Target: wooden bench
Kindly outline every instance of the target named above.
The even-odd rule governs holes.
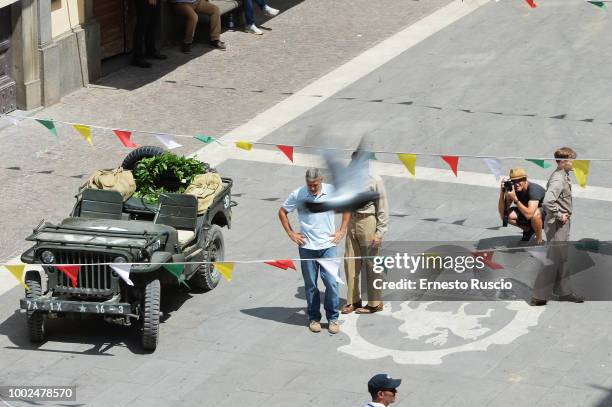
[[[178,15],[174,12],[173,5],[169,0],[163,0],[163,5],[160,20],[161,37],[164,44],[176,44],[182,41],[184,34],[185,21],[183,16]],[[208,0],[213,4],[219,7],[222,18],[222,25],[226,27],[230,17],[236,27],[244,24],[244,17],[242,5],[242,0]],[[194,42],[209,42],[209,19],[208,15],[200,13],[198,24],[194,38]]]

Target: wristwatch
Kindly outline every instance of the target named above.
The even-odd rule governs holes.
[[[516,197],[513,201],[514,204],[517,205],[519,200],[518,200]]]

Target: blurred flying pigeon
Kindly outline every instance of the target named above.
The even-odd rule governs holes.
[[[312,212],[324,212],[328,211],[343,212],[352,211],[362,207],[368,202],[378,199],[379,193],[370,189],[370,183],[369,167],[368,163],[370,154],[360,148],[353,154],[352,159],[348,166],[344,166],[341,162],[328,151],[323,154],[331,174],[332,182],[334,186],[334,191],[327,199],[320,201],[308,201],[304,202],[305,207]]]

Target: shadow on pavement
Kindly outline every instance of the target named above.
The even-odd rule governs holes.
[[[298,312],[305,309],[302,307],[297,308],[279,307],[257,307],[259,308],[245,309],[239,311],[247,315],[259,318],[292,325],[304,326],[308,323],[306,315]]]
[[[151,60],[153,68],[141,68],[128,66],[131,60],[132,54],[125,54],[110,58],[104,61],[102,67],[103,77],[95,84],[125,90],[134,90],[156,81],[190,61],[210,52],[223,52],[213,48],[206,43],[197,42],[203,38],[208,37],[201,30],[207,30],[207,25],[203,24],[196,27],[196,37],[190,54],[184,54],[179,50],[180,38],[179,33],[182,33],[183,18],[171,17],[181,25],[180,30],[177,29],[177,37],[168,39],[169,44],[162,49],[163,53],[168,55],[168,60]],[[305,0],[285,0],[283,1],[269,2],[269,5],[280,10],[279,15],[303,2]],[[255,4],[254,11],[256,24],[265,31],[273,30],[263,25],[274,17],[265,16]],[[243,31],[244,27],[240,26],[227,31]],[[222,16],[222,23],[228,17]],[[228,47],[233,46],[229,42]],[[245,33],[243,35],[253,35]],[[222,33],[221,39],[224,41]]]
[[[56,319],[46,319],[45,326],[47,340],[41,343],[31,343],[28,336],[25,311],[15,310],[13,314],[0,324],[0,335],[6,336],[14,346],[7,346],[7,349],[34,350],[44,352],[52,352],[70,354],[109,356],[115,356],[110,351],[116,347],[125,347],[135,354],[145,354],[150,353],[143,350],[141,346],[138,321],[133,321],[131,327],[117,325],[105,322],[102,318],[95,316],[86,316],[74,315]],[[185,289],[167,288],[163,293],[162,298],[160,323],[167,321],[175,311],[179,310],[184,303],[192,297]],[[84,351],[72,351],[61,349],[52,349],[53,343],[91,345],[91,348]]]

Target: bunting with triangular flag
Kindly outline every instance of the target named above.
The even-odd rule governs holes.
[[[496,179],[497,182],[502,176],[501,170],[502,164],[500,160],[495,158],[485,158],[482,160],[484,160],[487,166]]]
[[[239,141],[235,142],[236,147],[249,151],[253,148],[253,144],[249,142],[245,141]]]
[[[405,166],[413,177],[416,178],[416,162],[417,156],[414,154],[398,154],[398,156],[400,160]]]
[[[527,4],[532,8],[536,8],[537,6],[534,0],[526,0]]]
[[[228,282],[232,280],[232,274],[234,266],[234,262],[214,262],[213,264],[214,266],[219,272]]]
[[[41,119],[36,119],[37,123],[38,122],[46,128],[51,132],[53,136],[58,137],[57,130],[53,121],[49,120]]]
[[[341,284],[345,284],[345,282],[340,278],[339,273],[340,263],[340,259],[327,259],[323,258],[316,260],[326,272],[330,273],[334,277],[337,282]]]
[[[455,176],[458,176],[458,167],[459,157],[457,156],[442,156],[441,158],[449,165],[451,169]]]
[[[131,141],[131,137],[132,133],[131,131],[117,130],[113,130],[113,131],[117,136],[121,142],[124,146],[130,148],[135,148],[139,146],[137,145]]]
[[[25,264],[21,264],[17,265],[4,265],[4,266],[18,281],[25,289],[29,291],[31,289],[25,284],[24,280]]]
[[[592,1],[588,0],[587,2],[600,8],[606,8],[606,5],[604,1]]]
[[[132,264],[130,263],[117,263],[115,264],[111,264],[110,266],[117,275],[127,284],[131,286],[135,285],[129,277]]]
[[[73,287],[77,287],[78,281],[78,275],[81,269],[82,268],[78,265],[59,265],[55,267],[62,272],[67,275],[70,280]]]
[[[196,135],[194,138],[206,144],[208,144],[217,139],[215,138],[210,136],[200,135]]]
[[[277,145],[277,148],[284,153],[291,162],[293,162],[293,157],[294,147],[292,146],[281,145]]]
[[[263,263],[285,270],[290,269],[296,270],[296,268],[292,260],[290,259],[285,259],[283,260],[279,260],[267,261]]]
[[[185,280],[185,275],[184,277],[183,273],[185,266],[184,264],[167,263],[162,266],[169,272],[178,280],[179,284],[185,284],[188,288],[189,286]]]
[[[589,173],[590,161],[588,160],[573,160],[573,167],[577,181],[582,188],[586,186]]]
[[[93,144],[91,136],[91,129],[89,126],[80,124],[74,124],[73,126],[77,131],[87,142],[89,144],[93,147]]]
[[[182,145],[174,141],[169,135],[163,134],[157,134],[156,137],[165,147],[171,150],[180,147],[182,147]]]
[[[549,168],[553,165],[545,160],[537,159],[526,159],[526,160],[535,164],[545,169]]]
[[[483,263],[491,269],[496,270],[502,269],[505,268],[501,265],[497,263],[493,262],[493,256],[494,252],[492,251],[480,251],[476,252],[472,252],[473,257],[479,257],[481,258]]]

